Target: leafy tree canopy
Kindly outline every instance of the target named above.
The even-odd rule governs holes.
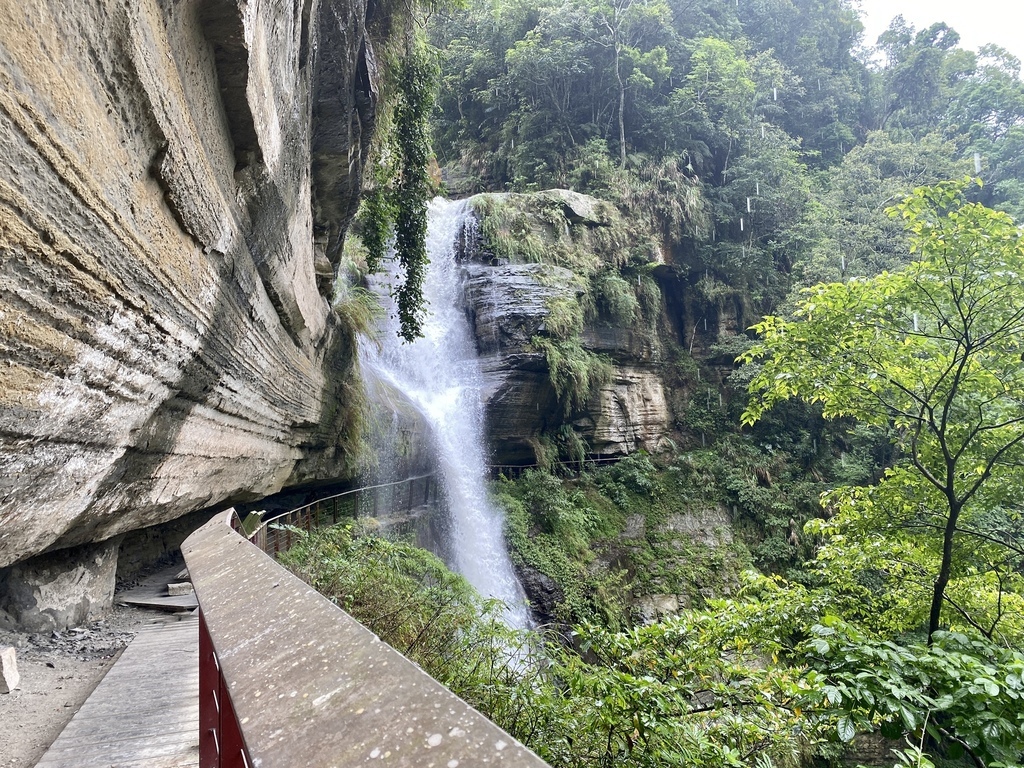
[[[837,561],[835,573],[878,574],[889,580],[887,591],[902,598],[890,613],[899,630],[923,621],[930,639],[943,626],[968,626],[990,637],[999,637],[1002,624],[1021,609],[1020,493],[1024,479],[1024,307],[1019,294],[1024,267],[1024,237],[1008,216],[964,200],[964,184],[947,183],[920,189],[891,211],[908,225],[915,262],[902,271],[807,289],[792,318],[768,317],[755,328],[763,339],[743,357],[764,364],[749,386],[753,395],[743,420],[751,424],[778,403],[792,397],[822,404],[825,417],[851,416],[865,424],[891,429],[903,457],[878,485],[868,488],[840,488],[827,497],[833,517],[815,528],[828,536],[823,557]]]

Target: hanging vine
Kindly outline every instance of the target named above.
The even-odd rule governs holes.
[[[408,342],[420,336],[424,311],[423,285],[428,258],[426,253],[427,201],[430,191],[430,181],[427,168],[430,155],[428,120],[434,101],[437,78],[437,67],[432,50],[411,35],[407,39],[405,54],[394,64],[391,130],[379,159],[373,189],[364,194],[360,217],[363,242],[367,249],[367,268],[372,272],[381,269],[393,231],[395,255],[404,275],[403,282],[393,291],[400,323],[399,335]]]
[[[423,282],[428,261],[425,243],[427,227],[427,198],[430,188],[427,166],[429,158],[428,119],[433,104],[436,79],[436,65],[424,46],[408,52],[402,63],[399,94],[395,115],[395,135],[399,155],[400,173],[394,195],[396,253],[405,275],[404,283],[395,292],[401,326],[401,336],[408,342],[421,335],[421,322],[425,310],[422,293]]]

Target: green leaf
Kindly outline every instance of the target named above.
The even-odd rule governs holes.
[[[846,716],[840,718],[837,724],[837,730],[839,738],[843,742],[850,742],[856,734],[856,731],[853,723],[850,717]]]

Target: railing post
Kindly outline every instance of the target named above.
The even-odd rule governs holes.
[[[413,509],[419,496],[415,486],[416,482],[423,481],[423,505],[429,505],[436,494],[432,474],[394,482],[355,489],[322,499],[263,520],[249,540],[265,552],[275,556],[289,549],[293,544],[292,528],[301,528],[309,532],[325,524],[329,516],[331,524],[338,524],[340,514],[357,518],[366,506],[365,498],[367,494],[372,494],[371,504],[373,517],[391,511],[400,511],[403,504],[408,512]],[[402,485],[408,486],[403,493]]]

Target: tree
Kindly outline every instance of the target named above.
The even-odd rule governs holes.
[[[958,85],[943,122],[945,130],[967,145],[964,150],[966,158],[978,153],[987,189],[982,201],[994,208],[1008,212],[1019,220],[1024,212],[1024,191],[1021,184],[1024,173],[1024,85],[1020,78],[1020,61],[994,44],[981,48],[976,59],[976,66]]]
[[[884,213],[889,206],[904,198],[917,187],[964,176],[973,167],[970,160],[956,159],[959,152],[954,142],[944,140],[934,132],[915,140],[900,140],[882,131],[869,133],[865,143],[849,151],[828,176],[825,188],[816,197],[818,202],[808,213],[806,228],[821,234],[810,257],[798,264],[799,280],[803,286],[856,276],[864,277],[901,269],[911,261],[904,226]]]
[[[920,259],[901,271],[809,288],[791,320],[771,316],[755,327],[763,340],[742,357],[748,362],[765,360],[750,386],[752,397],[743,418],[750,425],[775,405],[794,396],[822,406],[825,417],[848,416],[891,431],[904,456],[876,487],[838,490],[830,497],[836,516],[818,529],[837,539],[834,557],[884,551],[889,559],[874,557],[872,567],[887,561],[890,577],[928,581],[921,598],[928,607],[926,624],[929,641],[944,623],[967,625],[991,638],[997,636],[1009,604],[1021,608],[1020,492],[1024,489],[1024,305],[1019,292],[1024,273],[1024,238],[1009,216],[965,201],[966,184],[950,182],[919,189],[891,212],[909,227],[911,252]]]
[[[785,106],[778,118],[778,125],[788,133],[800,137],[810,164],[830,164],[841,158],[844,151],[856,144],[867,83],[867,69],[851,55],[864,30],[854,6],[844,0],[746,0],[737,6],[736,13],[740,16],[745,34],[759,51],[770,51],[802,84],[799,91],[791,87],[779,88],[779,106]]]
[[[598,33],[590,38],[597,44],[610,49],[613,54],[614,74],[617,88],[618,102],[617,106],[618,126],[619,160],[621,170],[626,167],[627,148],[626,139],[626,94],[628,86],[643,83],[655,84],[649,77],[630,77],[626,70],[627,59],[642,60],[644,56],[641,46],[649,49],[654,41],[663,40],[668,30],[672,12],[664,1],[637,3],[632,0],[601,0],[589,9],[592,23]],[[660,52],[663,57],[665,53],[663,47]],[[663,66],[667,73],[671,70]]]
[[[957,48],[960,36],[944,23],[937,23],[914,34],[914,27],[906,23],[902,16],[897,16],[879,39],[880,47],[888,59],[888,65],[882,74],[881,126],[888,129],[903,128],[917,135],[934,126],[945,112],[957,82],[974,65],[970,54]]]

